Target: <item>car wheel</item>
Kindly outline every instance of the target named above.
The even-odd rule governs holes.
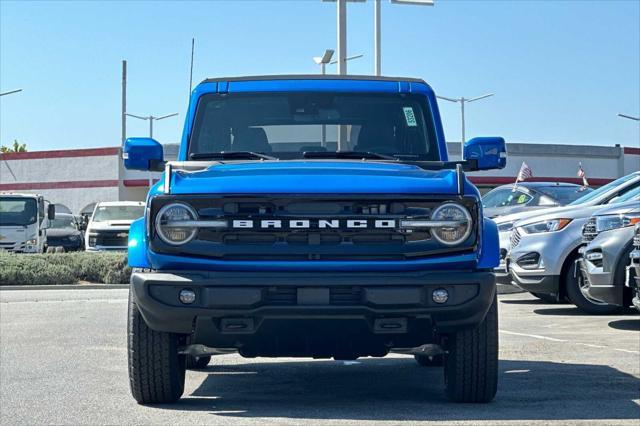
[[[416,361],[420,366],[427,367],[442,367],[444,364],[444,358],[443,354],[430,356],[428,355],[420,355],[416,354],[414,357]]]
[[[198,356],[186,355],[186,369],[194,369],[196,370],[203,369],[208,365],[211,360],[211,356]]]
[[[621,307],[614,305],[610,305],[593,299],[584,294],[581,289],[586,285],[586,283],[581,273],[575,270],[574,266],[576,258],[570,260],[569,266],[567,267],[563,277],[567,296],[572,303],[581,310],[589,314],[602,315],[617,313],[621,311]]]
[[[474,329],[460,331],[447,336],[447,342],[446,346],[448,351],[444,358],[445,366],[445,386],[447,397],[453,401],[460,402],[487,403],[493,399],[497,391],[498,369],[498,319],[497,300],[494,295],[494,300],[484,320]]]
[[[138,403],[142,404],[175,402],[181,397],[184,391],[185,373],[185,356],[178,353],[178,348],[181,336],[176,334],[156,331],[149,328],[142,317],[136,304],[129,293],[128,330],[128,367],[131,393]]]

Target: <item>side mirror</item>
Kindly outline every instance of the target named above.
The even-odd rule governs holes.
[[[504,139],[500,137],[478,137],[470,140],[465,143],[464,148],[463,158],[470,163],[468,170],[473,171],[497,169],[503,169],[506,165],[506,144]]]
[[[54,220],[55,218],[55,206],[54,204],[50,204],[48,205],[47,214],[47,218],[50,220]]]
[[[156,171],[162,171],[164,167],[163,154],[163,148],[161,144],[152,138],[128,138],[125,142],[123,150],[123,158],[125,168],[133,170]]]

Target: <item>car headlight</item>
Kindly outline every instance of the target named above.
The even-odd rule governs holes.
[[[561,218],[555,219],[547,220],[536,222],[526,225],[519,227],[527,234],[533,234],[559,231],[566,227],[573,219]]]
[[[454,225],[442,226],[432,228],[431,233],[440,243],[452,246],[462,243],[470,234],[472,230],[472,218],[468,210],[459,204],[453,203],[445,203],[435,209],[431,217],[431,221],[445,221],[458,222]]]
[[[500,232],[506,232],[511,231],[513,227],[514,221],[508,221],[510,222],[501,223],[497,225],[499,233]]]
[[[35,239],[30,239],[25,242],[26,245],[36,245],[37,243],[37,239],[33,238]]]
[[[162,207],[158,213],[155,220],[155,228],[160,238],[165,242],[172,245],[182,245],[194,238],[197,232],[197,228],[192,226],[188,226],[188,222],[197,220],[197,215],[194,209],[185,204],[179,203],[173,203]]]
[[[609,215],[596,216],[596,232],[600,233],[601,232],[633,225],[640,222],[640,213],[631,214]]]

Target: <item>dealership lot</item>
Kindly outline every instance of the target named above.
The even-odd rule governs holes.
[[[382,359],[362,359],[354,362],[296,359],[246,359],[233,355],[215,356],[207,371],[188,371],[184,399],[178,404],[159,407],[138,406],[129,394],[126,364],[126,311],[127,289],[93,290],[0,290],[0,420],[1,424],[42,423],[255,424],[359,424],[367,422],[437,422],[494,424],[517,421],[527,424],[571,423],[636,424],[640,411],[640,317],[632,311],[620,316],[585,316],[571,305],[545,305],[527,294],[504,294],[500,296],[501,361],[499,390],[495,402],[487,405],[459,405],[446,402],[441,391],[443,382],[441,369],[420,367],[410,358],[396,355]]]

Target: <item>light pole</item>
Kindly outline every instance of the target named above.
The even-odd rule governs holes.
[[[489,97],[494,96],[494,93],[487,94],[473,98],[468,99],[463,97],[459,98],[452,98],[441,96],[436,97],[450,102],[456,103],[460,103],[461,107],[461,159],[464,151],[464,144],[466,140],[465,135],[465,103],[469,103]]]
[[[330,49],[326,49],[323,55],[324,56],[317,57],[313,57],[313,59],[316,64],[321,66],[321,74],[324,75],[326,74],[326,64],[330,63],[332,57],[334,53],[334,50]]]
[[[640,121],[640,117],[636,117],[620,113],[618,113],[617,116],[628,119],[636,121]]]
[[[157,117],[152,115],[146,116],[140,116],[128,113],[125,113],[126,116],[128,116],[142,120],[148,120],[149,122],[149,137],[153,139],[153,122],[161,120],[178,115],[178,113],[174,113],[162,116]]]
[[[16,89],[11,91],[0,93],[0,96],[3,96],[13,94],[20,92],[22,92],[23,89]]]
[[[374,66],[375,76],[381,76],[381,0],[374,0]],[[434,0],[389,0],[393,4],[421,5],[424,6],[434,6]]]

